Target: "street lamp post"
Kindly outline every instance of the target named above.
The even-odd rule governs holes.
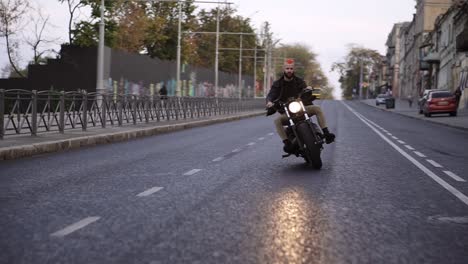
[[[104,11],[105,7],[104,4],[104,0],[101,0],[101,4],[100,9],[101,20],[99,24],[99,37],[98,50],[97,71],[97,75],[96,92],[101,93],[103,92],[103,82],[104,60]]]

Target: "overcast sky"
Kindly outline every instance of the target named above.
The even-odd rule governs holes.
[[[226,0],[233,3],[240,15],[251,18],[254,25],[258,28],[265,21],[269,21],[272,27],[274,38],[281,39],[280,43],[286,44],[301,43],[308,45],[318,54],[318,59],[325,73],[329,78],[331,83],[335,88],[335,94],[340,94],[338,75],[329,71],[333,62],[340,61],[347,53],[346,46],[349,42],[362,45],[368,48],[375,49],[384,54],[386,49],[385,44],[388,34],[396,22],[410,21],[415,10],[415,0],[409,0],[290,0],[286,1],[274,0]],[[30,0],[36,2],[41,6],[44,13],[51,15],[50,19],[53,26],[48,29],[48,34],[61,39],[58,43],[65,42],[67,38],[67,27],[68,13],[66,5],[59,4],[58,0]],[[0,66],[3,67],[7,62],[6,48],[2,40],[0,55]],[[24,50],[21,54],[24,64],[32,57],[31,53]],[[198,4],[206,8],[213,7],[213,4]],[[53,47],[58,50],[58,44]]]

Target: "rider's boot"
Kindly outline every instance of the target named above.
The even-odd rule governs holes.
[[[289,153],[293,153],[294,151],[294,146],[289,139],[285,139],[284,141],[283,139],[284,146],[283,148],[284,152]]]
[[[326,143],[326,144],[330,144],[330,143],[334,142],[335,138],[335,134],[329,132],[328,128],[323,128],[322,131],[323,131]]]

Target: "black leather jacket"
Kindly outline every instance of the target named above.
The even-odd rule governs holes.
[[[279,98],[283,101],[284,101],[289,98],[282,98],[282,97],[284,93],[283,89],[284,87],[283,83],[285,82],[284,77],[283,75],[281,78],[275,81],[274,82],[269,93],[266,98],[267,103],[268,101],[272,102]],[[298,77],[294,76],[293,75],[293,80],[290,81],[294,82],[293,86],[295,90],[293,93],[297,96],[301,93],[301,91],[307,87],[307,86],[304,80]]]

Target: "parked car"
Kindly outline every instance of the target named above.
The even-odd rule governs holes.
[[[386,95],[387,94],[379,94],[376,98],[375,104],[377,105],[375,106],[379,106],[381,104],[385,104],[386,99],[390,96]]]
[[[322,90],[319,88],[315,88],[314,90],[313,88],[312,95],[316,97],[317,100],[320,100],[321,98]]]
[[[439,114],[448,113],[452,116],[457,116],[457,105],[455,97],[451,92],[445,91],[433,91],[428,94],[427,100],[425,102],[423,106],[423,112],[426,117],[430,117],[433,114]]]
[[[423,93],[423,94],[418,100],[418,104],[419,114],[423,114],[423,109],[424,103],[425,103],[430,92],[435,91],[431,89],[426,89]]]

